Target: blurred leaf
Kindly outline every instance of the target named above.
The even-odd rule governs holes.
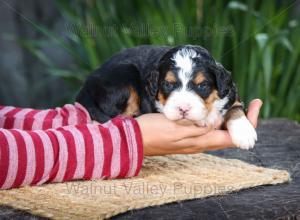
[[[256,34],[255,38],[257,42],[260,49],[263,50],[265,47],[267,43],[269,38],[268,35],[269,34],[263,33],[260,33]]]
[[[22,45],[42,61],[50,74],[63,78],[71,86],[69,98],[72,99],[88,74],[96,68],[114,53],[123,49],[143,44],[175,45],[182,44],[197,44],[206,47],[218,61],[222,62],[225,67],[230,70],[239,90],[240,97],[247,102],[258,97],[264,100],[262,117],[287,117],[300,120],[300,102],[294,100],[300,100],[300,67],[299,15],[293,15],[293,7],[289,7],[295,1],[255,1],[251,0],[237,1],[167,0],[163,1],[157,0],[133,0],[129,2],[125,0],[56,0],[59,9],[64,19],[66,30],[63,36],[58,36],[40,25],[33,23],[34,27],[44,35],[42,39],[35,42],[28,40],[21,41]],[[50,43],[54,43],[66,51],[72,58],[72,69],[60,69],[41,49]],[[201,21],[198,20],[201,14]]]
[[[247,5],[242,3],[238,1],[231,1],[230,3],[229,1],[228,8],[238,10],[244,11],[248,11],[248,7]]]
[[[291,43],[287,38],[283,37],[284,38],[280,38],[281,43],[291,52],[293,52],[293,47]]]
[[[73,79],[83,82],[85,79],[84,75],[83,77],[82,75],[70,70],[66,70],[53,68],[48,68],[50,69],[47,69],[50,74],[56,76],[63,77],[61,78]]]

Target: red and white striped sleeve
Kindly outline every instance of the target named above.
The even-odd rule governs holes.
[[[58,107],[54,109],[40,110],[33,109],[29,108],[21,108],[9,106],[0,106],[0,128],[10,129],[33,130],[43,130],[51,128],[58,128],[63,126],[84,124],[88,123],[92,121],[86,109],[79,103],[73,104],[67,104],[62,107]]]
[[[138,175],[142,165],[143,157],[143,149],[140,129],[135,119],[119,116],[102,125],[93,123],[73,126],[67,126],[55,129],[27,131],[16,129],[0,129],[0,189],[7,189],[29,185],[38,185],[51,182],[61,182],[79,179],[95,179],[124,178]]]

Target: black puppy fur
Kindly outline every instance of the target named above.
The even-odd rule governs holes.
[[[146,45],[128,49],[114,55],[109,59],[98,69],[88,77],[83,87],[77,96],[76,101],[82,104],[90,114],[92,119],[102,123],[120,114],[125,114],[126,110],[131,103],[129,100],[133,91],[138,95],[134,101],[138,106],[138,110],[134,113],[129,113],[129,115],[134,116],[147,113],[158,112],[155,103],[158,99],[158,91],[165,91],[163,82],[165,77],[166,69],[173,65],[171,59],[175,52],[184,47],[191,47],[202,56],[200,60],[194,61],[200,63],[207,74],[205,78],[209,78],[212,83],[210,89],[216,89],[220,98],[228,97],[228,102],[222,109],[227,110],[235,103],[239,103],[237,91],[230,74],[221,64],[218,64],[208,52],[207,50],[199,46],[179,46],[174,48],[163,46],[154,46]],[[166,99],[168,94],[164,94]]]

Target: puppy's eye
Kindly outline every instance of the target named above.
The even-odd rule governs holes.
[[[210,86],[208,82],[206,81],[205,81],[201,83],[197,86],[198,91],[202,94],[204,95],[205,94],[210,90]]]
[[[175,83],[167,81],[163,81],[163,84],[162,85],[165,90],[172,90],[174,88],[175,84]]]

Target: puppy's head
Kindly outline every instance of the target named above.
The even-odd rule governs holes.
[[[225,106],[228,102],[228,98],[227,95],[232,85],[231,75],[223,67],[223,66],[215,61],[205,48],[194,46],[186,45],[188,46],[179,46],[172,49],[165,54],[160,61],[158,69],[159,73],[158,86],[158,90],[156,98],[156,106],[159,111],[165,114],[165,116],[171,120],[179,121],[184,120],[188,120],[201,125],[206,125],[215,123],[217,120],[222,119],[222,114]]]

